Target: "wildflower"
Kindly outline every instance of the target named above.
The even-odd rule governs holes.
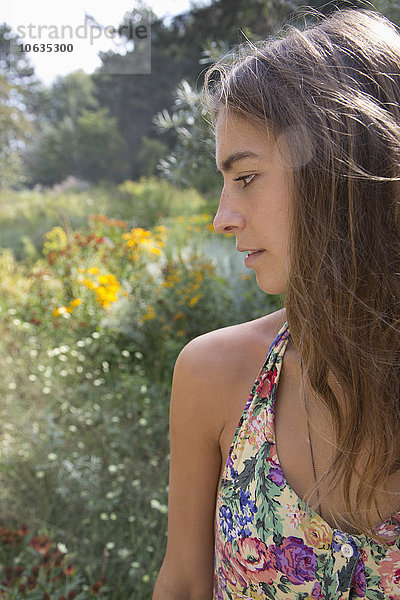
[[[91,289],[95,289],[96,287],[96,286],[91,280],[87,279],[86,278],[83,282],[83,283],[87,288]]]
[[[91,593],[96,595],[100,592],[101,588],[103,585],[103,584],[99,579],[99,581],[91,585],[89,589]]]
[[[142,248],[151,254],[157,255],[161,255],[161,249],[164,245],[162,238],[165,230],[158,228],[156,232],[156,239],[152,239],[151,232],[142,228],[134,228],[128,233],[123,235],[123,238],[127,240],[127,246],[136,253]]]
[[[191,298],[189,302],[189,306],[193,306],[202,298],[202,294],[197,294],[197,295]]]
[[[78,298],[71,301],[68,307],[64,306],[59,307],[54,310],[53,315],[53,316],[57,316],[64,315],[72,313],[73,309],[81,304],[82,301]]]
[[[144,314],[143,319],[147,321],[154,319],[156,317],[156,313],[153,307],[148,305],[146,313]]]
[[[30,541],[30,546],[32,546],[38,553],[42,554],[46,554],[51,547],[52,543],[47,534],[42,536],[37,535],[32,537]]]

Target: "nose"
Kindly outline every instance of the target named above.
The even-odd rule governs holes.
[[[214,230],[218,233],[228,234],[229,233],[235,233],[235,231],[243,228],[245,223],[244,217],[240,211],[233,206],[224,188],[222,192],[218,209],[213,221]]]

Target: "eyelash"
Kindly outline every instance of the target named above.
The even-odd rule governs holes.
[[[235,182],[239,181],[243,181],[244,185],[243,184],[243,188],[247,187],[254,179],[255,175],[248,175],[246,176],[241,176],[237,178],[234,179]],[[248,179],[250,178],[252,179],[248,182],[246,182],[246,179]]]

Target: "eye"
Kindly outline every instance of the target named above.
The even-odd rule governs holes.
[[[244,185],[243,184],[243,188],[247,187],[253,180],[255,176],[253,173],[252,175],[242,176],[239,177],[234,179],[235,182],[239,181],[243,181]]]

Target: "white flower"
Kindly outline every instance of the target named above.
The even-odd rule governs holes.
[[[168,511],[168,509],[166,505],[162,504],[156,499],[151,499],[150,504],[152,508],[158,511],[163,514],[166,514]]]

